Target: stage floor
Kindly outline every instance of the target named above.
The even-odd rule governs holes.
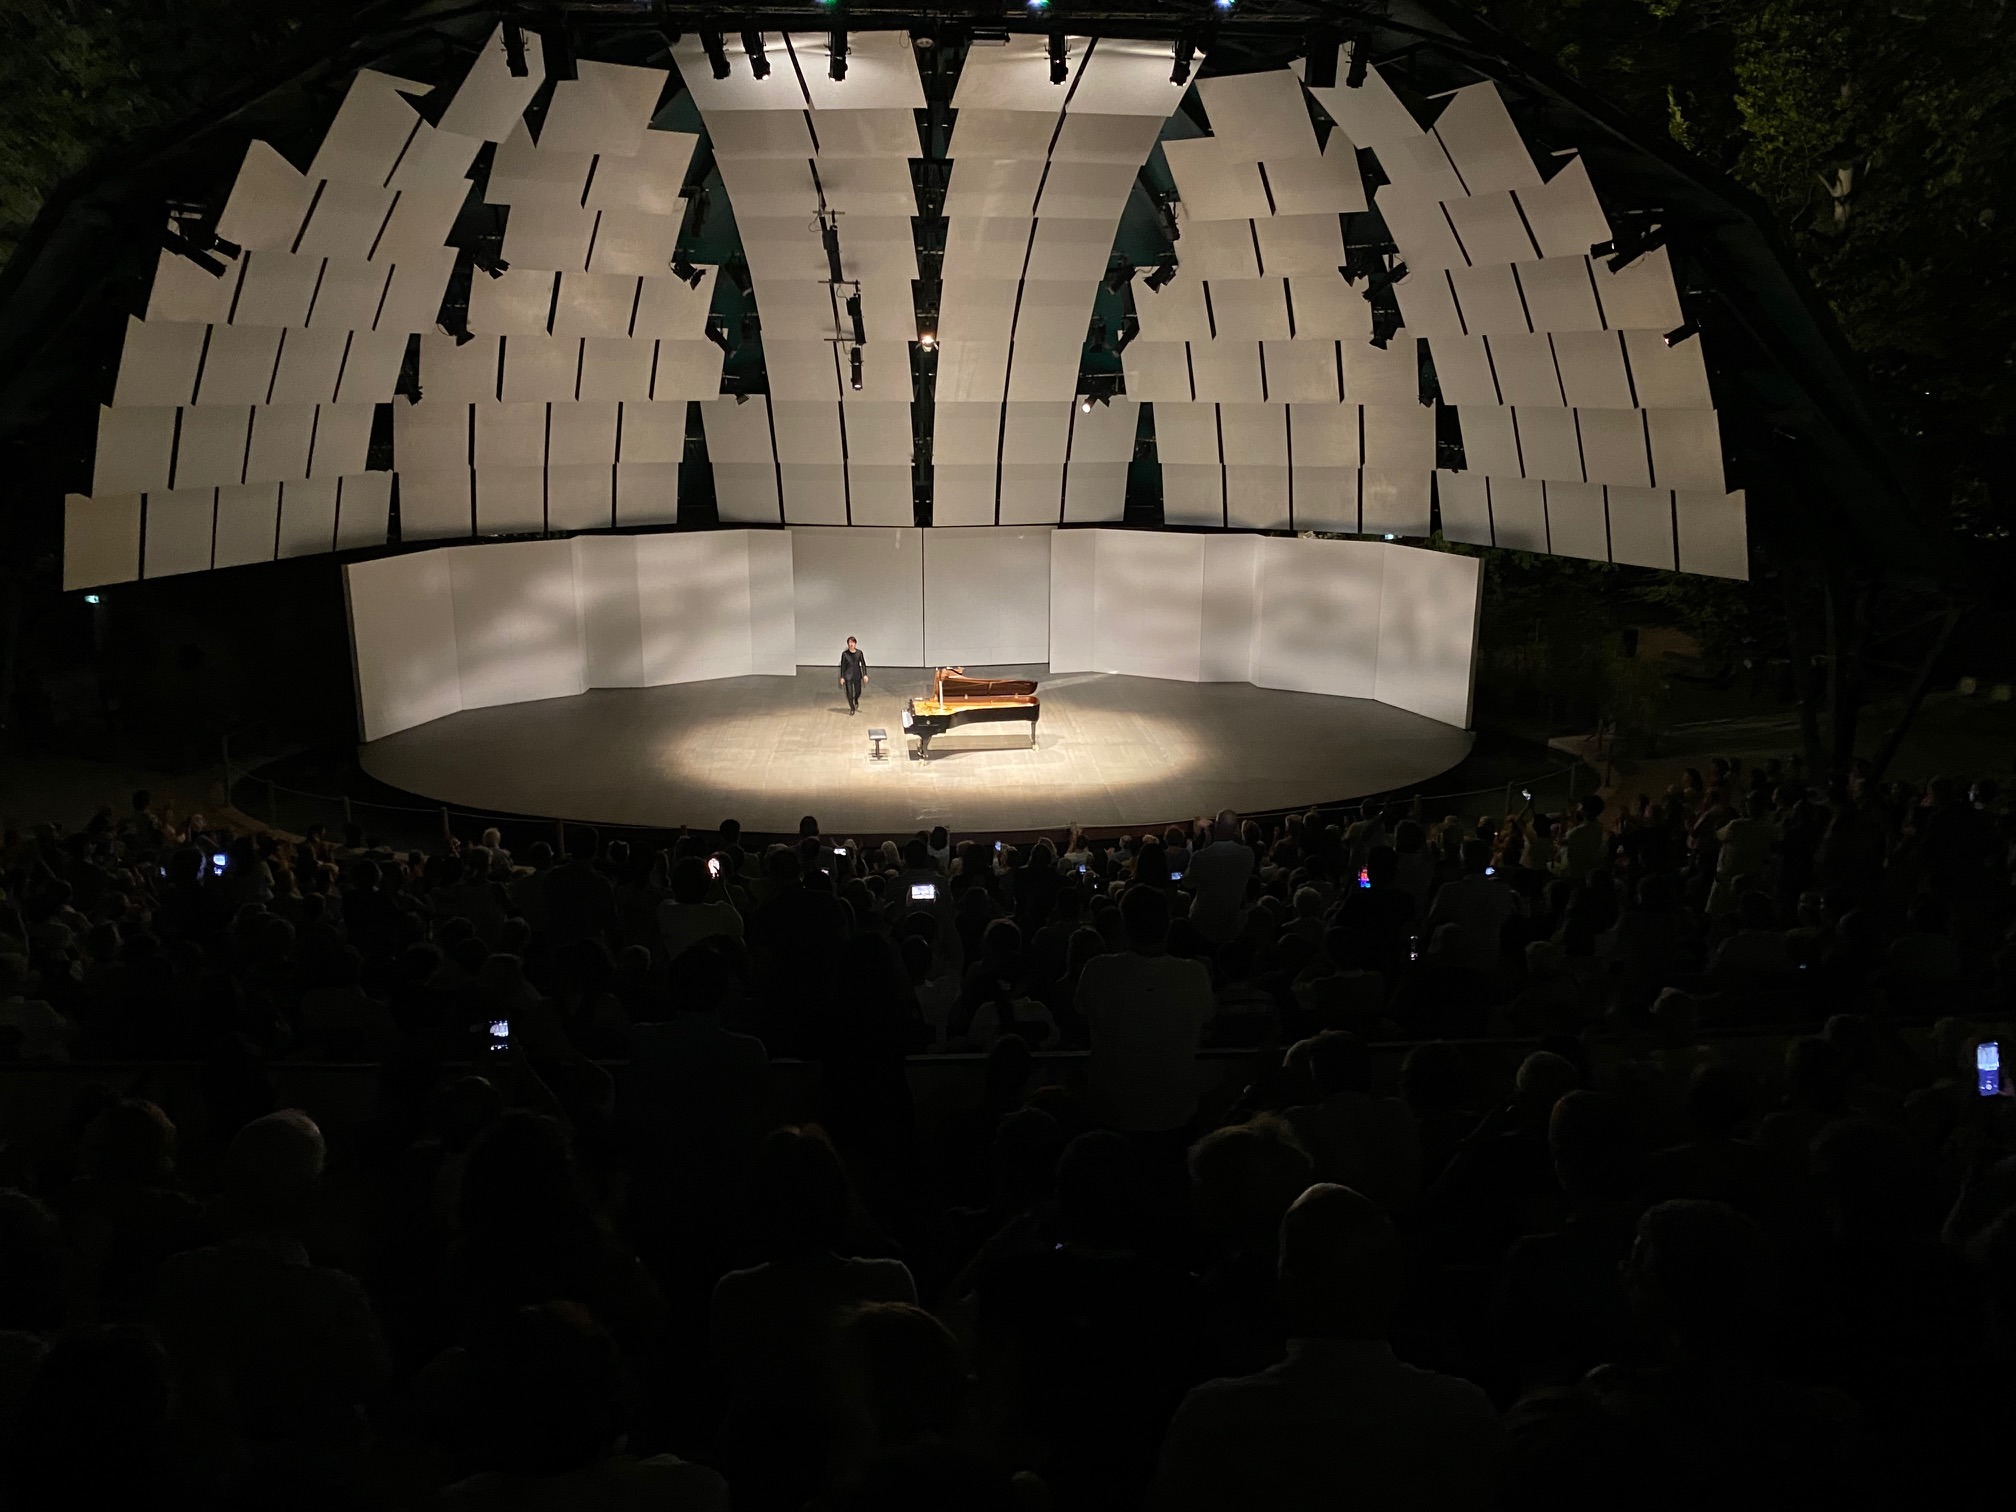
[[[1026,723],[971,726],[935,739],[929,761],[911,760],[900,723],[904,701],[929,691],[928,670],[888,669],[875,672],[858,715],[850,717],[832,669],[801,667],[796,677],[752,676],[641,689],[598,690],[571,697],[460,712],[360,747],[361,765],[382,782],[453,806],[592,822],[710,828],[729,816],[756,832],[794,832],[800,815],[815,814],[829,834],[896,834],[939,823],[967,832],[1012,832],[1065,827],[1132,828],[1183,820],[1229,806],[1248,813],[1348,799],[1416,784],[1459,763],[1471,748],[1472,734],[1377,702],[1261,689],[1245,684],[1197,684],[1106,674],[1050,674],[1041,667],[969,668],[972,675],[1040,679],[1041,717],[1032,749]],[[869,728],[888,729],[887,759],[870,760]]]

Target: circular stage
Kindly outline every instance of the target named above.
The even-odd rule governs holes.
[[[362,746],[359,760],[371,776],[404,790],[465,808],[590,822],[709,827],[730,816],[756,832],[793,832],[801,815],[815,813],[830,834],[897,834],[940,823],[968,832],[1017,832],[1065,827],[1130,828],[1181,821],[1228,806],[1252,813],[1348,799],[1416,784],[1459,763],[1470,750],[1472,733],[1374,701],[1260,689],[1243,683],[1196,684],[1089,672],[1049,676],[1043,667],[968,668],[973,676],[1038,678],[1041,713],[1032,748],[1026,723],[970,725],[934,739],[930,760],[912,760],[900,725],[904,702],[930,688],[927,669],[876,671],[857,716],[850,716],[832,669],[805,667],[793,678],[750,676],[639,689],[598,690],[570,697],[459,712]],[[886,759],[871,759],[870,728],[887,729]]]

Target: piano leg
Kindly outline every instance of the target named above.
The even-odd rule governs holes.
[[[913,759],[922,760],[928,757],[929,744],[932,737],[931,731],[918,731],[918,748],[913,754]]]

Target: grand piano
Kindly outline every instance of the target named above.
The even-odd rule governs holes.
[[[1030,745],[1035,746],[1035,727],[1041,713],[1034,680],[971,678],[959,667],[937,668],[930,697],[909,699],[901,719],[905,730],[919,739],[912,759],[927,759],[932,737],[964,725],[986,722],[1027,722],[1030,726]]]

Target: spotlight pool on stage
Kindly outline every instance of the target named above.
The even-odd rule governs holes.
[[[795,677],[751,676],[577,695],[459,712],[361,746],[360,764],[381,782],[452,806],[586,822],[709,828],[731,816],[755,832],[793,831],[801,814],[814,813],[830,834],[893,834],[941,823],[965,832],[1023,832],[1072,824],[1112,829],[1179,821],[1228,806],[1252,813],[1355,798],[1417,784],[1458,764],[1470,750],[1472,733],[1374,701],[1263,689],[1241,683],[1190,683],[1098,673],[1049,674],[1043,666],[967,668],[975,676],[1037,678],[1042,709],[1033,749],[1024,723],[971,726],[937,738],[929,761],[912,760],[900,723],[904,702],[929,690],[929,669],[877,668],[855,717],[830,667],[801,667]],[[871,760],[869,728],[889,730],[886,759]]]

